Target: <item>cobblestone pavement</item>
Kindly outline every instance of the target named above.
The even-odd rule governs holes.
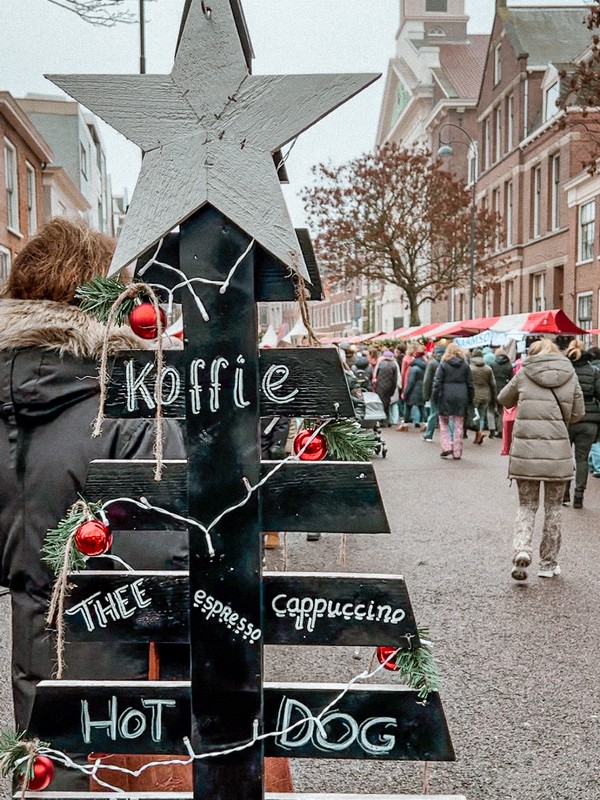
[[[517,491],[506,481],[507,459],[499,456],[500,442],[487,439],[480,448],[467,441],[463,461],[442,461],[437,443],[425,444],[416,431],[401,433],[389,430],[385,435],[389,448],[388,458],[376,460],[376,468],[393,532],[391,536],[349,536],[345,567],[339,567],[339,535],[325,535],[320,542],[308,543],[302,534],[288,535],[287,569],[302,571],[336,571],[404,574],[418,624],[429,626],[443,677],[442,697],[457,756],[456,763],[429,765],[430,793],[464,794],[470,800],[600,800],[600,651],[599,647],[600,481],[590,477],[584,510],[564,509],[562,577],[548,581],[532,575],[525,586],[510,579],[510,546]],[[422,784],[422,764],[397,762],[300,760],[293,763],[297,791],[419,794]],[[360,647],[357,660],[353,648],[266,648],[268,680],[345,682],[369,665],[373,649]],[[10,720],[8,651],[9,647],[9,601],[0,596],[0,652],[3,679],[0,686],[0,724]],[[268,569],[283,569],[283,550],[268,553]],[[380,680],[392,683],[394,676],[387,672]]]

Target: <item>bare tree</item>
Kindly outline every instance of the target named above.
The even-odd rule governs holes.
[[[70,11],[76,14],[84,20],[92,24],[108,27],[112,26],[119,22],[131,23],[137,21],[137,17],[125,8],[125,0],[49,0],[50,3]]]
[[[410,309],[410,325],[420,325],[419,307],[425,302],[445,298],[450,288],[469,286],[471,247],[476,258],[474,277],[476,291],[488,286],[497,274],[498,260],[493,255],[501,242],[501,222],[497,214],[481,207],[476,212],[475,238],[471,241],[471,193],[435,160],[429,151],[407,150],[392,144],[386,144],[373,153],[368,153],[340,167],[315,167],[316,185],[304,189],[304,204],[311,224],[318,234],[316,241],[317,253],[331,279],[344,282],[363,277],[395,285],[403,291]]]

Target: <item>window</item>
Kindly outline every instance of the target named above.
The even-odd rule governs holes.
[[[492,289],[486,289],[484,296],[484,301],[483,305],[484,317],[491,317],[493,314],[493,301],[494,297]]]
[[[504,201],[504,222],[506,245],[510,247],[513,243],[513,182],[508,180],[505,184]]]
[[[556,155],[550,159],[550,176],[551,180],[550,193],[550,226],[551,230],[557,230],[560,226],[560,156]]]
[[[10,251],[0,245],[0,283],[1,283],[7,280],[9,274],[11,262],[11,256]]]
[[[447,0],[426,0],[426,12],[447,12]]]
[[[532,311],[545,311],[545,273],[542,272],[532,275]]]
[[[16,232],[20,232],[19,221],[18,186],[17,165],[17,155],[16,150],[12,143],[5,139],[4,144],[5,168],[5,182],[7,209],[7,227]]]
[[[477,181],[478,169],[478,149],[477,142],[474,142],[472,146],[469,147],[468,156],[468,167],[469,183],[472,184]]]
[[[500,82],[501,78],[501,43],[496,45],[494,52],[494,85],[496,85]]]
[[[492,210],[499,218],[500,212],[500,192],[497,188],[492,191]],[[499,249],[499,232],[497,228],[494,243],[494,247],[496,251]]]
[[[506,141],[507,152],[511,151],[514,145],[514,95],[512,94],[507,98],[506,107],[506,135],[507,143]]]
[[[37,214],[36,175],[34,167],[26,161],[27,179],[27,206],[28,232],[30,236],[34,234],[37,228]]]
[[[80,168],[82,176],[87,179],[88,175],[88,154],[87,149],[84,144],[80,142]]]
[[[579,326],[585,330],[590,330],[592,327],[592,309],[593,301],[591,292],[577,295],[577,321]]]
[[[501,111],[500,106],[494,110],[495,134],[495,161],[499,161],[502,156],[502,130]]]
[[[545,92],[544,97],[544,121],[551,119],[554,115],[558,113],[557,102],[559,98],[559,83],[557,79]]]
[[[491,131],[490,118],[488,117],[484,122],[484,143],[485,165],[485,169],[488,169],[491,165]]]
[[[505,307],[505,313],[509,315],[514,313],[514,281],[511,280],[506,282]]]
[[[533,238],[539,237],[541,233],[541,167],[534,168],[532,176],[532,195],[533,193],[532,204],[532,226]]]
[[[590,261],[593,257],[595,218],[595,201],[593,200],[580,206],[579,213],[578,262]]]

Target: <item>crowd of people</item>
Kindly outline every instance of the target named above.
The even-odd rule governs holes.
[[[557,559],[561,540],[560,509],[571,502],[571,484],[574,483],[572,507],[581,510],[591,463],[593,474],[600,476],[597,460],[600,455],[600,348],[587,348],[577,338],[566,342],[563,350],[549,338],[530,342],[527,352],[517,352],[515,341],[494,350],[488,346],[465,351],[453,342],[424,345],[420,343],[399,344],[394,350],[370,347],[367,351],[349,350],[347,360],[359,384],[366,390],[378,394],[385,413],[385,425],[403,433],[412,427],[420,431],[425,442],[432,442],[437,428],[440,432],[440,456],[444,459],[461,460],[464,441],[472,430],[474,445],[481,445],[487,436],[502,439],[501,455],[509,456],[508,477],[518,482],[519,508],[515,525],[511,574],[516,581],[525,580],[532,561],[532,538],[541,487],[544,483],[544,524],[540,546],[539,577],[551,578],[561,574]]]

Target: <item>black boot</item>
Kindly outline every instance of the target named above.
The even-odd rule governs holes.
[[[573,504],[573,508],[578,509],[583,508],[583,491],[578,491],[576,490],[574,495]]]

